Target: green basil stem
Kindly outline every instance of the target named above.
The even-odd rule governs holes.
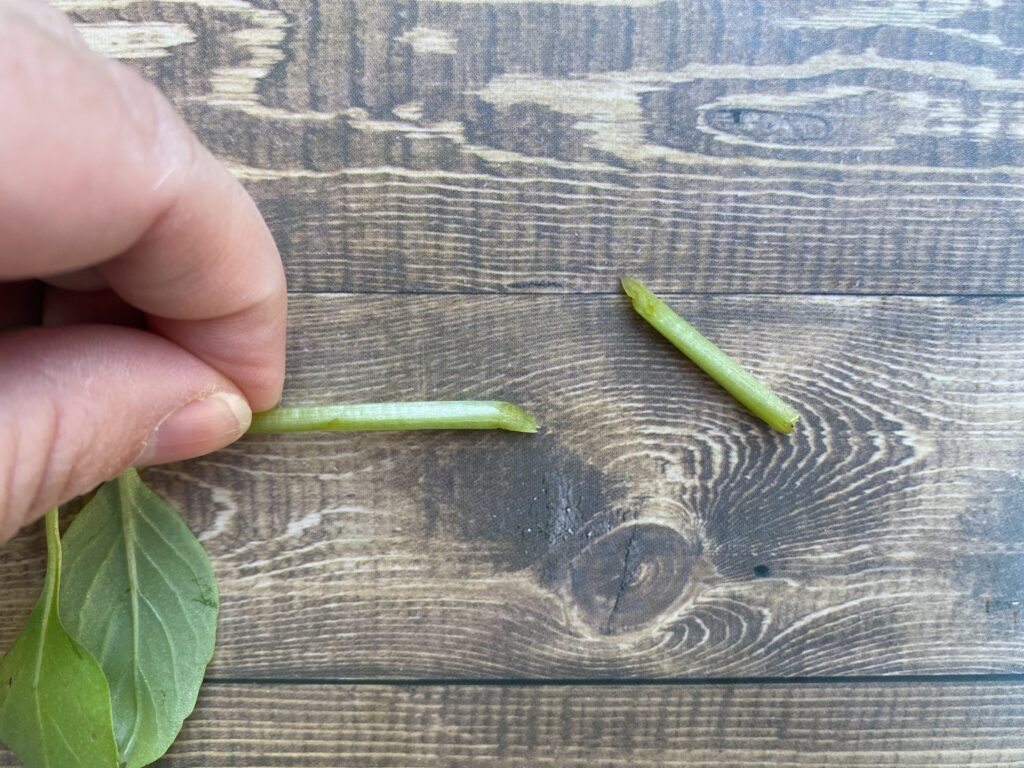
[[[434,402],[405,402],[282,407],[254,414],[249,433],[257,434],[321,431],[394,430],[498,429],[534,434],[538,428],[538,423],[519,407],[509,403],[496,401],[438,401]]]
[[[798,413],[778,397],[768,388],[681,317],[637,280],[622,277],[621,282],[637,313],[655,328],[685,355],[755,415],[780,432],[791,433],[799,417]]]
[[[47,564],[41,603],[45,606],[42,624],[44,628],[48,626],[49,614],[54,604],[54,595],[60,582],[62,565],[62,547],[59,526],[59,508],[55,507],[46,512],[45,519],[45,535],[47,547]],[[38,687],[41,679],[44,654],[40,652],[37,657],[33,674],[33,688]]]

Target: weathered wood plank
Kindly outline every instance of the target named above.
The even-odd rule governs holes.
[[[788,297],[673,298],[679,309],[799,407],[804,419],[793,437],[777,435],[752,418],[633,314],[625,297],[428,297],[306,296],[292,302],[288,402],[501,397],[525,404],[547,427],[538,437],[495,433],[370,434],[254,437],[204,460],[150,471],[154,483],[183,508],[215,558],[225,608],[214,675],[225,677],[596,677],[1024,672],[1024,633],[1018,613],[1024,590],[1024,383],[1019,374],[1024,352],[1024,300],[873,299]],[[6,547],[0,562],[0,646],[7,646],[30,606],[40,577],[40,542],[27,534]]]
[[[588,768],[617,766],[703,768],[847,766],[857,768],[888,766],[1004,766],[1024,763],[1024,692],[1020,684],[979,682],[955,684],[711,685],[633,687],[301,686],[207,685],[197,712],[161,766],[284,768],[291,766],[356,766],[368,768],[459,767],[463,766]],[[17,763],[0,749],[0,767],[11,768]]]
[[[642,272],[656,289],[703,292],[1016,293],[1024,292],[1024,77],[1024,25],[1020,8],[999,2],[845,2],[650,0],[548,4],[501,1],[436,3],[209,0],[128,3],[124,0],[60,0],[95,47],[126,58],[163,87],[213,150],[230,162],[252,190],[284,251],[293,291],[609,291],[622,270]]]

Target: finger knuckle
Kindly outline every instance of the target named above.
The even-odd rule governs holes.
[[[149,192],[171,204],[177,199],[198,161],[199,145],[172,105],[158,87],[121,63],[112,61],[108,65],[119,95],[120,109],[129,124],[128,133],[135,155],[143,160],[142,164],[149,177]]]

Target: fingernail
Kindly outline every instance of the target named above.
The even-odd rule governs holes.
[[[241,436],[250,426],[252,415],[249,405],[243,398],[235,394],[221,392],[186,404],[168,416],[158,425],[135,461],[134,466],[143,466],[166,463],[200,456],[226,446]]]

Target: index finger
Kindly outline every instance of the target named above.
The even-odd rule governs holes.
[[[264,221],[244,189],[200,143],[158,90],[126,67],[96,55],[83,46],[68,45],[54,10],[33,0],[0,0],[0,100],[6,115],[0,127],[0,241],[0,280],[42,277],[94,266],[118,294],[148,315],[149,328],[179,344],[233,380],[257,411],[271,407],[278,400],[283,382],[286,291],[280,256]]]

